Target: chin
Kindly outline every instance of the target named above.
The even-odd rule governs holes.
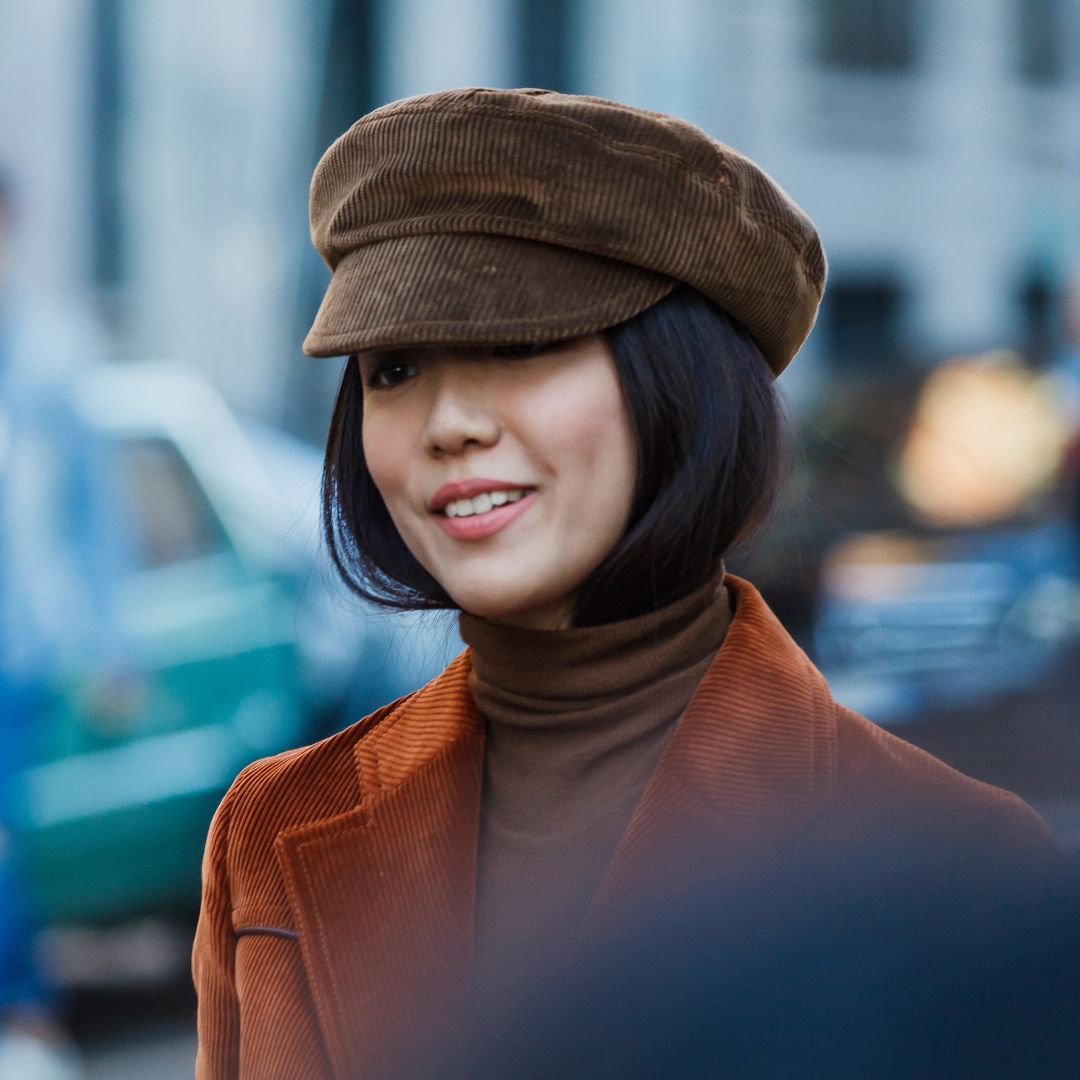
[[[472,583],[447,590],[460,608],[470,614],[491,622],[524,627],[554,627],[560,624],[560,615],[569,603],[566,592],[561,589],[545,590],[516,582],[503,585],[490,582],[484,584]]]
[[[512,590],[492,593],[488,590],[474,592],[467,590],[454,596],[461,609],[471,614],[492,621],[508,621],[537,607],[535,600],[519,591]]]

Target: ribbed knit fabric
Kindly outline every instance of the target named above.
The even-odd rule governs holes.
[[[460,620],[462,636],[473,652],[469,688],[486,722],[485,774],[479,834],[474,959],[478,984],[485,985],[528,962],[552,963],[555,955],[570,952],[607,865],[677,721],[725,637],[730,615],[726,589],[715,578],[705,587],[654,613],[602,626],[551,631],[533,631],[499,626],[464,613]]]

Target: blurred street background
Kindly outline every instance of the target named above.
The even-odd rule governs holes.
[[[536,86],[599,95],[682,116],[756,159],[816,220],[831,266],[825,301],[812,337],[781,381],[792,425],[792,478],[769,529],[730,563],[755,582],[828,678],[838,699],[975,776],[1015,790],[1038,808],[1065,845],[1080,849],[1080,0],[184,0],[0,0],[0,962],[0,1001],[20,1014],[0,1042],[0,1077],[190,1077],[195,1046],[188,962],[203,841],[214,805],[248,760],[321,737],[428,679],[459,648],[453,618],[388,616],[364,608],[338,588],[317,540],[320,451],[342,363],[303,358],[299,347],[329,276],[307,240],[307,183],[322,150],[359,115],[394,98],[461,85]]]

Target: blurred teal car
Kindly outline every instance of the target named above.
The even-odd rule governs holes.
[[[435,641],[423,626],[411,633],[356,605],[344,605],[316,548],[318,453],[280,436],[252,440],[210,386],[189,370],[163,365],[125,365],[91,370],[72,390],[75,409],[100,446],[99,491],[90,496],[108,509],[102,559],[106,603],[88,642],[52,673],[18,780],[16,800],[19,845],[38,918],[58,924],[103,924],[153,913],[190,912],[198,900],[200,856],[210,817],[229,782],[248,761],[306,742],[351,719],[345,701],[399,694],[417,686],[460,645],[452,638],[416,652],[416,642]],[[396,647],[411,639],[414,651]]]

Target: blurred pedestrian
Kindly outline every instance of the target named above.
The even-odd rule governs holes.
[[[734,887],[816,843],[836,853],[924,832],[960,875],[1008,852],[1051,866],[1060,857],[1042,821],[1019,798],[964,777],[834,702],[819,675],[749,583],[725,572],[723,557],[767,512],[782,466],[781,412],[774,383],[811,329],[825,282],[825,260],[814,224],[751,160],[678,119],[593,98],[530,90],[462,89],[393,103],[360,120],[323,155],[311,189],[312,238],[334,273],[305,347],[312,356],[348,355],[328,440],[323,496],[327,541],[341,573],[358,593],[394,608],[458,608],[467,650],[425,688],[316,745],[252,764],[233,782],[210,828],[193,969],[199,996],[199,1076],[369,1076],[441,1028],[464,1000],[497,1001],[507,986],[632,926],[641,897],[672,906],[717,874]]]
[[[42,304],[14,269],[15,198],[10,178],[0,173],[0,1018],[0,1080],[10,1077],[71,1077],[78,1074],[73,1054],[60,1025],[55,995],[36,959],[32,905],[20,866],[20,825],[23,814],[18,785],[19,773],[29,759],[49,690],[59,678],[59,666],[80,632],[85,645],[88,625],[94,623],[99,640],[108,633],[90,600],[105,583],[105,567],[89,549],[93,538],[85,479],[95,460],[70,403],[71,382],[80,362],[92,361],[97,350],[93,334],[83,329],[72,317]],[[88,557],[82,573],[77,573],[77,554]]]

